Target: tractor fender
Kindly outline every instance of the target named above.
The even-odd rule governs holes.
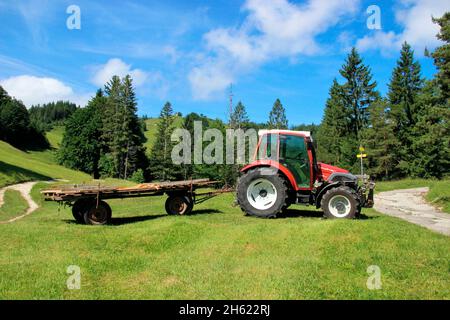
[[[329,184],[328,184],[319,191],[315,198],[315,204],[317,209],[319,209],[320,208],[321,200],[323,196],[327,191],[331,189],[339,186],[342,185],[341,182],[334,182]]]
[[[291,172],[284,166],[278,162],[277,161],[269,160],[258,160],[248,165],[241,169],[241,172],[244,173],[252,169],[260,167],[272,167],[276,169],[282,173],[289,183],[293,190],[298,190],[297,184],[295,179]]]

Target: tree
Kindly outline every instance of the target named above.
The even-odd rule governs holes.
[[[392,118],[389,110],[387,100],[381,99],[373,104],[368,108],[370,125],[363,133],[363,143],[368,151],[368,172],[370,176],[376,179],[387,179],[395,177],[398,172],[397,168],[399,161],[394,152],[401,146],[394,133],[395,122]]]
[[[436,37],[445,43],[436,49],[432,54],[433,59],[436,66],[438,70],[436,77],[437,82],[441,89],[441,93],[446,101],[446,103],[449,103],[450,95],[450,12],[446,12],[441,18],[433,18],[433,22],[438,24],[440,27],[440,31]]]
[[[99,178],[101,151],[101,143],[100,139],[102,132],[102,127],[98,125],[102,123],[102,110],[106,103],[106,99],[100,89],[94,98],[90,100],[86,107],[78,109],[66,122],[65,133],[57,156],[59,163],[67,167],[85,172],[93,175],[94,178]]]
[[[49,143],[43,133],[35,128],[31,123],[28,111],[22,102],[10,97],[4,89],[0,86],[0,139],[5,141],[16,147],[26,149],[44,149],[49,147]]]
[[[419,62],[414,60],[414,53],[409,44],[405,42],[402,47],[399,59],[396,66],[393,71],[389,87],[388,97],[391,116],[394,122],[394,130],[396,137],[400,143],[400,147],[392,150],[400,161],[399,169],[403,174],[407,174],[410,167],[413,156],[411,149],[412,130],[417,120],[421,105],[416,102],[423,86],[423,80],[421,76],[421,68]]]
[[[174,129],[173,125],[174,117],[172,106],[170,102],[167,102],[162,109],[159,118],[159,122],[157,126],[157,137],[151,152],[150,167],[151,174],[153,178],[163,181],[172,180],[182,176],[182,169],[180,165],[173,164],[171,156],[172,149],[174,145],[171,139],[172,134]]]
[[[345,63],[339,72],[345,81],[342,85],[335,79],[330,90],[330,97],[327,101],[323,121],[318,133],[318,151],[319,159],[350,169],[357,170],[358,166],[356,156],[358,148],[362,143],[362,133],[369,125],[369,114],[368,109],[380,96],[376,89],[376,82],[372,80],[371,69],[364,64],[356,49],[354,47],[347,57]]]
[[[147,168],[148,162],[146,157],[144,144],[146,140],[144,133],[143,127],[137,115],[137,103],[131,77],[128,74],[123,80],[123,84],[122,86],[125,109],[123,113],[123,117],[124,121],[122,125],[125,127],[124,131],[128,134],[127,139],[124,160],[124,178],[127,179],[133,173],[139,169]]]
[[[243,128],[249,123],[249,119],[244,105],[243,105],[241,101],[240,100],[232,112],[230,119],[230,127],[235,129],[239,129]]]
[[[137,105],[131,77],[128,75],[122,80],[115,75],[105,87],[105,92],[107,97],[102,124],[102,139],[105,158],[103,164],[108,163],[107,168],[113,167],[114,176],[120,178],[126,179],[130,177],[135,170],[148,168],[148,164],[144,146],[145,138],[142,127],[136,114],[137,110]]]
[[[288,127],[288,121],[286,117],[285,110],[279,99],[277,99],[274,104],[272,109],[269,115],[269,121],[268,123],[269,129],[287,129]]]
[[[441,178],[450,173],[450,109],[448,101],[443,93],[439,88],[438,79],[427,81],[422,93],[418,99],[418,103],[423,106],[420,111],[417,117],[417,121],[412,131],[411,155],[413,155],[408,170],[409,175],[415,177],[429,178],[433,177],[437,178]]]
[[[368,66],[364,65],[362,59],[356,49],[353,47],[340,71],[341,76],[345,79],[345,83],[342,86],[342,96],[346,109],[350,110],[350,128],[358,141],[360,140],[360,133],[364,128],[368,126],[368,107],[379,98],[379,94],[376,90],[377,83],[372,80],[372,76],[370,68]]]
[[[357,145],[356,138],[350,124],[352,110],[346,107],[346,103],[344,96],[343,88],[335,78],[329,92],[329,97],[326,103],[323,119],[317,134],[318,158],[325,162],[337,165],[348,167],[353,165],[354,161],[352,153],[356,152]]]
[[[41,105],[33,106],[29,109],[30,116],[30,120],[34,127],[38,128],[43,131],[50,131],[54,125],[63,125],[65,120],[71,116],[77,109],[76,104],[66,101],[58,101]]]

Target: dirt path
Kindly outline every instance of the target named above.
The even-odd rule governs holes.
[[[450,214],[444,213],[439,211],[424,200],[423,196],[428,192],[429,188],[415,188],[415,189],[393,190],[395,191],[382,192],[375,195],[375,210],[385,214],[403,219],[407,221],[424,227],[434,231],[440,233],[450,236]]]
[[[19,191],[22,196],[28,204],[28,208],[25,213],[21,215],[6,221],[0,221],[0,224],[12,223],[29,215],[33,212],[39,207],[37,203],[31,197],[30,193],[33,187],[37,182],[28,182],[9,186],[0,189],[0,208],[4,202],[4,194],[6,190],[10,189]]]

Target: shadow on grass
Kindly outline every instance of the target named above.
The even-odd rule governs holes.
[[[127,217],[123,217],[111,218],[111,222],[110,225],[117,226],[135,223],[141,222],[167,217],[167,214],[161,214],[159,215],[147,215],[143,216]]]
[[[113,226],[117,226],[129,224],[142,222],[161,218],[168,217],[168,214],[160,214],[156,215],[149,215],[129,217],[112,217],[109,225]],[[198,210],[194,210],[187,216],[193,216],[197,215],[210,214],[222,213],[222,211],[214,209],[202,209]],[[76,224],[83,225],[72,219],[65,219],[63,221],[69,224]]]
[[[27,180],[43,180],[47,181],[52,179],[50,177],[40,174],[30,170],[19,167],[0,161],[0,171],[6,175],[9,176],[15,176],[19,175],[23,177],[27,178]]]
[[[302,210],[293,209],[289,209],[284,213],[279,215],[278,217],[279,219],[288,218],[320,218],[325,219],[322,211]],[[376,216],[368,216],[364,214],[360,214],[357,219],[360,220],[368,220],[376,218],[379,218]]]

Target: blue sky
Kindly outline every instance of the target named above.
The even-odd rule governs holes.
[[[0,0],[0,85],[27,105],[61,99],[69,99],[82,105],[114,74],[131,74],[135,81],[140,113],[156,117],[165,101],[171,101],[175,111],[203,113],[211,117],[227,118],[229,84],[233,83],[234,102],[241,100],[246,106],[251,120],[265,123],[274,100],[279,98],[286,108],[289,124],[320,122],[330,86],[351,47],[356,46],[371,69],[380,91],[384,94],[402,42],[406,40],[411,43],[423,68],[423,76],[431,78],[435,71],[431,60],[423,56],[424,47],[434,48],[440,43],[434,38],[438,28],[431,22],[431,15],[440,16],[450,8],[450,0],[402,0],[398,1],[326,0],[289,1],[285,0],[153,1],[57,1],[31,0],[8,1]],[[70,15],[66,11],[71,4],[80,8],[81,29],[68,30],[66,22]],[[367,8],[376,4],[380,10],[381,29],[369,29]]]

